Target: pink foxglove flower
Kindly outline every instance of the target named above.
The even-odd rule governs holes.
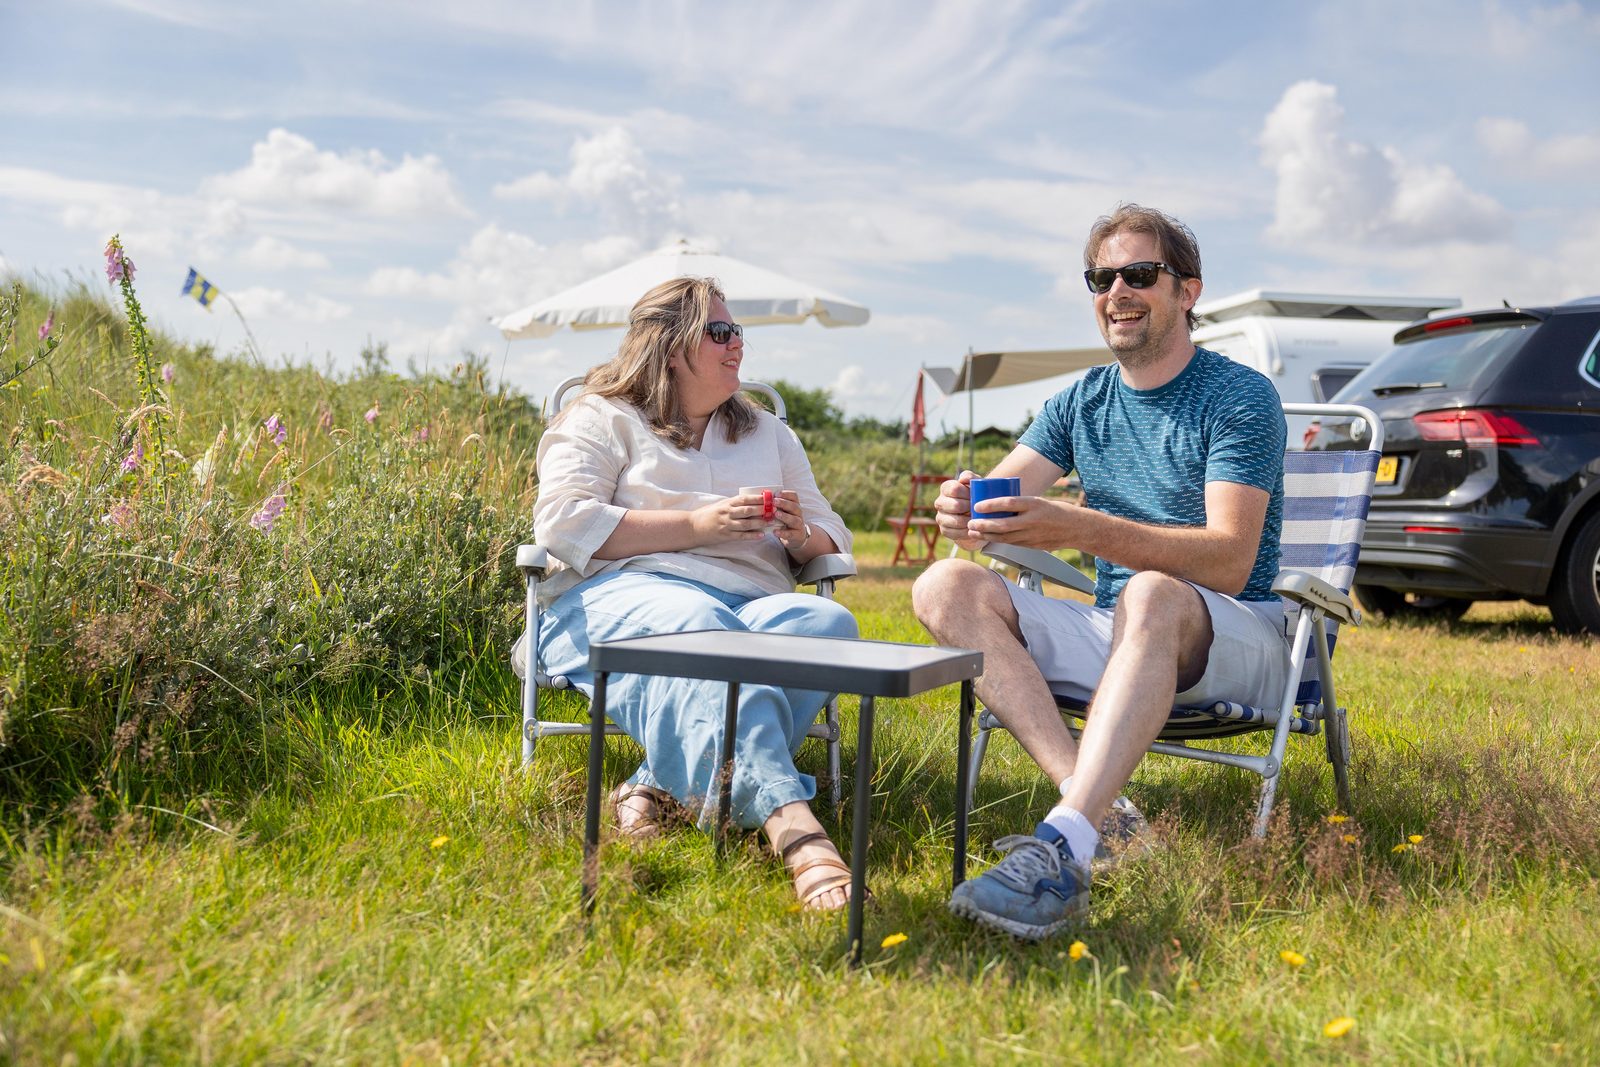
[[[126,255],[117,239],[113,238],[107,245],[105,251],[107,277],[109,282],[116,283],[126,278],[130,283],[134,279],[135,265]]]
[[[282,445],[287,437],[287,429],[281,421],[278,414],[275,413],[263,424],[268,436],[278,445]]]
[[[132,473],[138,470],[144,459],[144,449],[142,441],[136,440],[131,450],[121,463],[120,468],[123,473]]]
[[[249,522],[252,527],[264,533],[271,532],[274,525],[285,509],[286,501],[281,485],[263,504],[259,510],[251,516]]]
[[[375,424],[379,416],[379,405],[376,401],[371,408],[364,415],[365,420],[370,424]]]
[[[38,340],[44,340],[49,336],[53,329],[54,322],[53,317],[53,311],[47,315],[45,322],[39,327],[38,334]]]
[[[174,381],[175,375],[175,365],[170,362],[162,363],[160,370],[160,375],[164,383],[170,384]]]

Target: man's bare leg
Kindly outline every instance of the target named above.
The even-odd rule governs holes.
[[[1079,751],[1038,668],[1023,642],[1018,617],[1002,576],[971,561],[951,558],[934,562],[913,585],[913,611],[937,642],[980,650],[984,655],[984,671],[974,684],[978,697],[1001,721],[1055,784],[1073,774]]]
[[[1111,653],[1079,742],[1077,769],[1062,798],[1065,805],[1080,812],[1090,824],[1097,827],[1169,717],[1175,694],[1193,685],[1205,672],[1212,635],[1210,616],[1202,597],[1189,583],[1155,572],[1142,572],[1132,577],[1122,592],[1115,613]]]

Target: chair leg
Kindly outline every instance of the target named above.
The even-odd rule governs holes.
[[[985,756],[991,728],[980,724],[973,743],[971,759],[967,782],[966,810],[970,812],[973,810],[976,787],[983,760]]]
[[[832,808],[837,816],[842,802],[842,777],[841,736],[837,694],[828,701],[826,708],[826,721],[831,731],[831,739],[827,742],[828,756],[828,771],[830,779],[829,792]]]
[[[1269,821],[1274,802],[1279,777],[1282,773],[1281,768],[1278,772],[1270,776],[1264,777],[1259,799],[1257,814],[1252,832],[1256,838],[1265,838]]]
[[[1338,808],[1341,813],[1349,814],[1352,809],[1349,786],[1348,767],[1350,748],[1347,713],[1343,707],[1335,707],[1326,715],[1323,723],[1328,759],[1332,767]]]

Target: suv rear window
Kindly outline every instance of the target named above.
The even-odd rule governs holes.
[[[1353,400],[1421,389],[1467,390],[1489,375],[1524,344],[1533,331],[1528,323],[1465,328],[1423,335],[1399,345],[1377,360],[1350,383],[1341,399]]]

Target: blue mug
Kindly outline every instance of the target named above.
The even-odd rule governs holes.
[[[1021,496],[1020,478],[1016,477],[973,478],[970,483],[971,517],[975,519],[1014,517],[1017,513],[1013,511],[992,511],[980,512],[976,510],[976,505],[981,501],[997,498]]]

